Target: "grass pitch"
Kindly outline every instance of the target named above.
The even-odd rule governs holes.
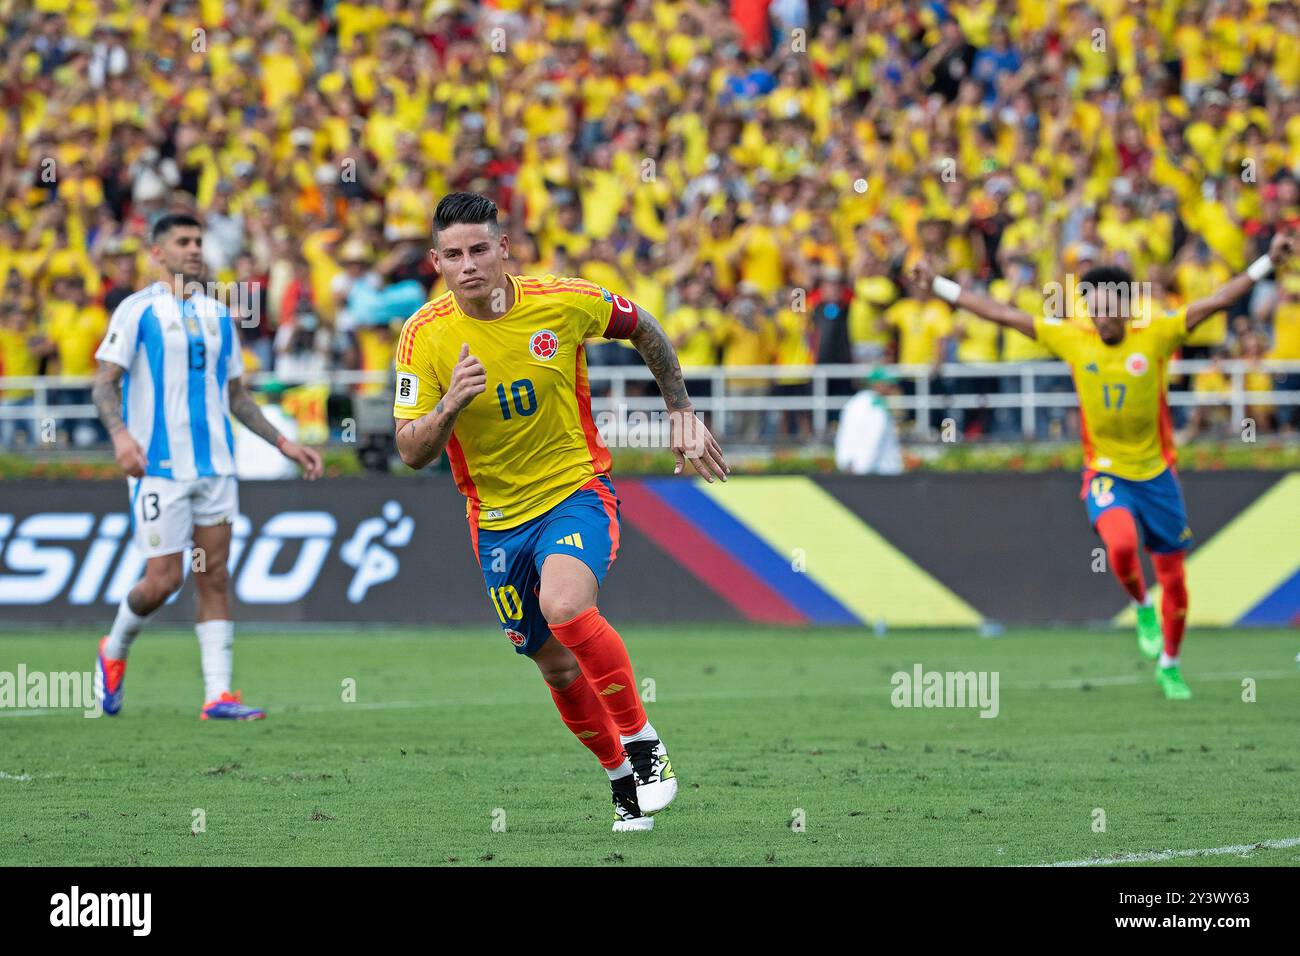
[[[235,683],[271,716],[256,723],[199,722],[198,648],[192,632],[146,632],[133,649],[122,716],[89,720],[78,711],[0,711],[0,865],[486,864],[1020,865],[1289,841],[1278,847],[1175,859],[1176,864],[1295,864],[1300,861],[1296,726],[1300,725],[1300,635],[1293,631],[1192,632],[1184,649],[1184,671],[1196,697],[1186,704],[1163,701],[1128,632],[1015,631],[993,640],[955,633],[784,632],[750,628],[627,628],[637,680],[653,679],[654,702],[646,707],[668,746],[683,789],[650,833],[613,834],[608,782],[597,763],[564,729],[534,666],[516,656],[495,629],[433,633],[372,629],[322,634],[238,631]],[[899,709],[891,704],[891,675],[920,663],[926,670],[999,672],[999,714],[987,720],[974,709]],[[86,671],[92,666],[96,633],[0,633],[0,671]],[[1243,702],[1243,679],[1254,680],[1255,702]],[[348,678],[355,680],[356,702],[342,700]]]

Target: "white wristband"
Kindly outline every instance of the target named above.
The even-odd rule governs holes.
[[[932,281],[932,292],[938,297],[951,304],[955,304],[961,291],[960,284],[943,276],[935,276]]]
[[[1268,254],[1260,257],[1251,264],[1246,271],[1249,278],[1255,282],[1260,282],[1272,272],[1273,268],[1273,262]]]

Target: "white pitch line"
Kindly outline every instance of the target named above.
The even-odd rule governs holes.
[[[293,713],[331,712],[351,708],[372,710],[407,709],[425,707],[510,706],[518,701],[513,698],[372,702],[344,704],[306,704],[293,707]],[[1145,684],[1153,682],[1150,673],[1141,676],[1131,675],[1024,682],[1003,685],[1012,690],[1079,690],[1085,685],[1100,686]],[[676,701],[767,699],[792,699],[800,696],[827,697],[843,697],[844,691],[833,688],[824,690],[810,689],[789,689],[756,694],[748,692],[719,691],[673,696]],[[1300,676],[1300,670],[1287,670],[1213,673],[1196,675],[1195,682],[1207,682],[1237,681],[1243,678],[1270,679]],[[860,696],[868,696],[860,691]]]
[[[487,699],[465,700],[454,700],[390,701],[339,703],[324,705],[318,704],[286,705],[279,711],[287,716],[303,713],[327,713],[352,709],[365,710],[384,710],[413,709],[431,707],[498,706],[507,706],[518,701],[502,699]]]
[[[1151,682],[1153,679],[1150,673],[1145,672],[1141,675],[1132,674],[1128,675],[1058,679],[1036,682],[1024,682],[1007,686],[1017,689],[1081,689],[1084,685],[1095,686],[1116,686]],[[1237,680],[1245,678],[1262,679],[1284,678],[1300,675],[1300,669],[1260,671],[1249,672],[1243,671],[1196,674],[1193,682],[1203,682]]]
[[[274,714],[292,716],[297,714],[395,710],[407,709],[461,707],[493,707],[510,706],[519,702],[517,697],[495,697],[495,698],[403,700],[321,704],[311,703],[279,705]],[[674,696],[675,700],[693,702],[711,700],[792,700],[801,697],[822,697],[869,696],[863,691],[847,691],[837,688],[824,689],[793,688],[763,693],[754,693],[742,691],[718,691]],[[1145,684],[1151,681],[1151,675],[1145,672],[1140,675],[1120,675],[1018,682],[1003,685],[1006,689],[1031,691],[1046,690],[1079,690],[1085,686],[1096,687]],[[1199,674],[1193,675],[1193,683],[1237,681],[1247,677],[1258,679],[1280,679],[1300,677],[1300,670],[1247,671]],[[80,713],[71,708],[8,710],[0,708],[0,717],[36,717]]]
[[[91,708],[75,707],[60,707],[56,708],[0,709],[0,718],[19,718],[46,717],[60,715],[75,715],[84,719]]]
[[[1038,867],[1075,867],[1104,866],[1129,863],[1152,863],[1180,859],[1210,856],[1233,855],[1245,855],[1260,849],[1286,849],[1300,846],[1300,837],[1261,841],[1257,843],[1225,846],[1215,848],[1155,851],[1127,854],[1115,857],[1053,862],[1044,864],[1037,864]]]
[[[29,781],[33,779],[31,775],[25,774],[14,775],[0,770],[0,780]]]

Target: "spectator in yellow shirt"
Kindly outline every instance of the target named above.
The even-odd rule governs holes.
[[[897,358],[899,365],[928,366],[929,390],[932,395],[942,395],[942,386],[937,372],[944,359],[945,349],[952,331],[950,307],[940,299],[921,300],[907,296],[890,306],[881,317],[882,324],[898,331]],[[904,395],[914,397],[917,393],[918,379],[913,375],[904,374],[899,385]],[[944,416],[941,399],[935,402],[930,415],[930,428],[938,428]]]
[[[989,284],[989,296],[1001,302],[1010,303],[1030,315],[1044,314],[1045,300],[1038,282],[1035,261],[1027,257],[1018,257],[1009,263],[1007,278],[997,279]],[[1001,361],[1005,363],[1044,362],[1055,361],[1055,357],[1036,340],[1011,329],[1004,329],[1001,342]],[[1024,435],[1023,415],[1020,408],[1003,408],[994,412],[995,430],[1009,437]],[[1033,435],[1047,436],[1054,414],[1058,420],[1063,417],[1059,410],[1037,406],[1031,424]],[[1024,384],[1022,376],[1013,364],[1000,379],[999,389],[1003,394],[1021,393]],[[1036,387],[1052,390],[1072,389],[1073,385],[1068,378],[1053,380],[1057,377],[1038,377]]]
[[[1273,316],[1271,359],[1300,361],[1300,275],[1286,275],[1278,284],[1279,296]],[[1300,423],[1300,410],[1294,405],[1279,405],[1277,409],[1278,426],[1280,431],[1293,432]],[[1276,375],[1275,386],[1278,391],[1300,391],[1300,370]]]
[[[776,357],[776,336],[774,327],[763,309],[762,299],[756,289],[742,282],[738,288],[738,294],[728,306],[726,322],[719,337],[722,353],[722,364],[726,367],[765,365],[773,363]],[[727,396],[750,398],[767,395],[771,384],[769,379],[727,376]],[[734,431],[743,441],[751,444],[758,441],[762,430],[764,413],[760,411],[733,412]]]
[[[1204,242],[1198,240],[1185,246],[1174,274],[1174,283],[1182,302],[1190,302],[1207,295],[1232,276],[1231,272],[1221,260],[1215,257]],[[1212,349],[1223,346],[1227,335],[1228,312],[1224,311],[1215,314],[1198,326],[1185,340],[1183,354],[1185,358],[1207,358]]]
[[[663,325],[677,353],[690,394],[708,398],[713,395],[713,380],[711,376],[693,377],[697,370],[710,369],[718,364],[721,333],[727,320],[711,290],[703,279],[697,275],[690,275],[681,287],[680,301],[677,306],[666,313]],[[711,413],[704,418],[712,428]]]
[[[952,315],[952,336],[956,343],[956,361],[962,364],[986,364],[999,362],[999,326],[980,320],[970,312],[958,309]],[[987,407],[963,409],[960,418],[962,433],[969,437],[985,435],[992,431],[993,419],[992,410]],[[999,379],[996,374],[957,378],[952,384],[953,392],[960,395],[983,395],[996,394],[999,390]],[[957,281],[969,284],[970,278],[968,273]]]
[[[0,377],[33,377],[39,375],[41,363],[40,348],[42,341],[32,321],[32,304],[28,301],[15,299],[0,302]],[[7,448],[12,447],[17,433],[22,432],[28,445],[37,440],[37,433],[30,418],[16,418],[0,417],[0,447]],[[0,391],[0,408],[9,409],[30,408],[35,400],[31,388],[10,388]]]
[[[96,367],[94,354],[107,328],[108,317],[103,307],[89,300],[81,276],[74,275],[59,279],[55,284],[55,293],[62,301],[52,303],[48,333],[56,348],[57,368],[50,371],[63,376],[92,376]]]
[[[1192,391],[1198,400],[1189,417],[1187,426],[1179,436],[1179,443],[1189,442],[1209,430],[1219,431],[1227,424],[1229,413],[1229,407],[1217,400],[1231,392],[1231,382],[1222,367],[1222,361],[1227,355],[1226,349],[1215,349],[1211,357],[1211,366],[1207,369],[1196,373],[1193,378]]]
[[[739,272],[742,283],[749,282],[761,295],[769,295],[776,292],[784,283],[784,252],[780,235],[771,221],[771,216],[768,208],[756,208],[752,221],[741,227],[739,242],[736,250],[739,257]]]
[[[791,366],[815,364],[816,357],[813,352],[809,340],[810,325],[808,312],[797,312],[791,308],[783,308],[777,312],[775,319],[776,341],[776,364]],[[810,410],[788,410],[781,410],[781,426],[778,434],[808,440],[812,435],[812,419]],[[785,376],[779,379],[771,391],[774,396],[795,397],[811,395],[811,380],[805,376]]]
[[[275,111],[282,105],[293,100],[302,91],[303,81],[301,69],[293,51],[291,35],[286,30],[277,29],[272,37],[269,49],[261,59],[262,89],[262,100],[268,110]]]
[[[928,365],[934,375],[943,359],[943,344],[952,331],[950,307],[938,299],[922,301],[905,295],[884,311],[880,321],[883,328],[895,330],[897,337],[897,362],[902,365]],[[905,394],[908,380],[904,379]]]
[[[55,281],[47,331],[54,348],[55,364],[46,371],[66,377],[92,377],[96,367],[94,355],[108,327],[108,316],[103,307],[89,300],[82,277],[75,274],[61,277]],[[59,423],[58,430],[66,433],[78,447],[108,439],[97,417],[93,415],[87,418],[66,418]],[[91,406],[91,388],[87,385],[63,387],[55,392],[53,404],[69,406]]]
[[[1265,357],[1266,348],[1264,342],[1258,333],[1252,330],[1239,339],[1240,357],[1248,364],[1244,377],[1244,389],[1248,396],[1252,393],[1271,392],[1274,386],[1272,374],[1260,367],[1261,360]],[[1275,405],[1249,402],[1246,407],[1246,416],[1254,421],[1257,433],[1262,433],[1275,430]]]
[[[665,315],[664,327],[677,353],[681,367],[685,370],[715,365],[717,363],[719,338],[724,318],[719,310],[709,302],[707,291],[698,278],[688,278],[681,288],[680,304]]]

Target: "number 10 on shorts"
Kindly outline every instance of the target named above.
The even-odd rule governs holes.
[[[515,587],[511,585],[505,585],[499,588],[495,587],[490,588],[490,595],[494,606],[502,623],[506,623],[510,620],[518,621],[522,619],[523,613],[522,603]]]

